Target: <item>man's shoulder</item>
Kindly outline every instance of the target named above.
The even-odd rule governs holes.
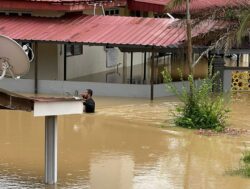
[[[95,102],[93,98],[88,99],[93,102]]]

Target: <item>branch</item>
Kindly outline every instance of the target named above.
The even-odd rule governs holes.
[[[229,47],[228,41],[231,40],[232,35],[235,35],[236,34],[235,31],[230,31],[232,32],[227,32],[226,34],[222,36],[214,43],[210,46],[204,51],[202,53],[199,57],[192,65],[192,67],[194,67],[199,63],[203,56],[208,54],[209,51],[216,49],[223,49],[224,47],[224,52],[227,52]]]

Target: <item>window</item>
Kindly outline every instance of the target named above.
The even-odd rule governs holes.
[[[74,56],[83,54],[83,48],[81,44],[67,44],[66,47],[66,55],[69,56]]]
[[[242,67],[249,67],[250,65],[250,55],[248,54],[242,54],[240,57],[240,62],[239,66]]]
[[[109,10],[105,10],[105,15],[107,15],[116,16],[120,14],[120,13],[119,9],[107,9]]]
[[[31,13],[29,12],[22,12],[10,11],[8,12],[4,11],[0,11],[0,15],[4,15],[15,16],[31,16]]]
[[[130,11],[130,16],[135,17],[141,17],[141,12],[139,11],[132,11],[134,10]]]
[[[27,54],[29,58],[30,61],[33,57],[33,56],[32,52],[28,49],[29,47],[32,49],[33,49],[33,53],[34,51],[34,47],[32,45],[32,43],[28,42],[18,42],[18,44],[22,47],[25,52],[28,52],[28,54]],[[27,48],[24,48],[24,45],[28,46],[27,47]]]

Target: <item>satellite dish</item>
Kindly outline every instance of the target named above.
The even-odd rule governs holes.
[[[1,76],[0,74],[0,79],[3,79],[5,75],[6,75],[10,76],[16,79],[25,74],[29,71],[30,65],[30,61],[27,55],[27,50],[25,53],[25,51],[17,42],[10,38],[2,35],[0,35],[0,70]]]

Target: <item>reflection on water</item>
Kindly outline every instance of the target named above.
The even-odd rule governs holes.
[[[132,188],[139,189],[184,189],[197,189],[226,188],[230,189],[241,188],[250,188],[250,180],[239,177],[233,177],[225,175],[225,170],[238,166],[238,161],[243,150],[249,147],[250,141],[249,136],[217,136],[209,137],[196,135],[193,131],[170,127],[163,129],[156,125],[166,124],[169,117],[169,112],[177,104],[174,99],[159,99],[151,103],[147,100],[129,99],[96,98],[97,105],[97,113],[59,117],[58,158],[59,177],[58,184],[54,186],[45,186],[43,182],[44,160],[44,118],[34,118],[31,113],[22,112],[0,111],[1,128],[0,137],[0,188],[82,188],[105,189],[128,189]],[[234,127],[250,129],[250,98],[248,94],[233,100],[230,124]]]

